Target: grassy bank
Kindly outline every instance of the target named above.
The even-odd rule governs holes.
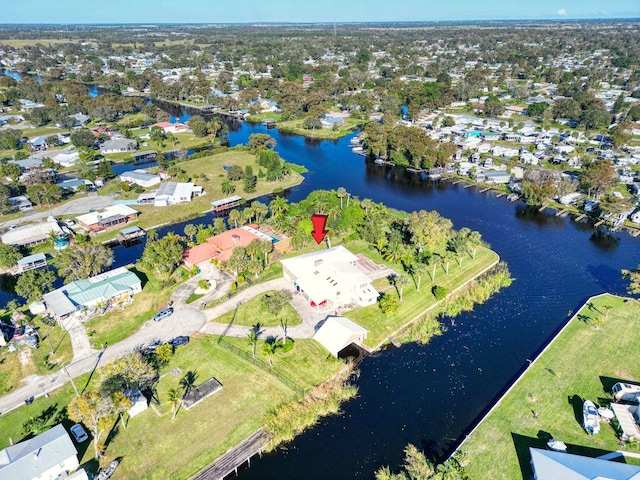
[[[581,309],[543,354],[532,364],[520,380],[463,445],[462,450],[466,452],[471,462],[466,469],[471,478],[493,478],[498,479],[531,478],[529,447],[545,448],[545,434],[549,434],[567,444],[569,453],[593,456],[620,449],[618,439],[611,425],[602,422],[600,434],[588,436],[581,426],[583,400],[590,399],[599,406],[608,405],[610,388],[617,380],[640,380],[640,367],[633,359],[640,346],[640,324],[636,321],[640,313],[640,305],[635,301],[606,295],[595,298]],[[638,452],[638,445],[627,445],[627,451]]]
[[[347,118],[344,125],[337,130],[329,129],[312,129],[314,130],[305,129],[302,125],[304,120],[293,120],[277,123],[276,127],[283,132],[291,133],[315,139],[338,139],[346,135],[359,127],[364,122],[348,119]]]
[[[417,289],[417,279],[403,289],[403,299],[397,312],[387,316],[383,314],[377,304],[372,305],[348,312],[344,315],[370,331],[365,342],[367,346],[374,348],[419,317],[438,303],[431,291],[433,285],[443,286],[450,292],[466,283],[499,261],[499,256],[488,248],[478,248],[476,258],[466,257],[461,267],[456,261],[451,260],[448,275],[443,267],[437,267],[434,282],[427,274],[422,278],[420,290]],[[373,284],[377,289],[386,288],[390,295],[397,294],[386,279],[381,279]],[[371,256],[374,261],[378,262],[374,251],[370,250],[366,252],[361,252]]]

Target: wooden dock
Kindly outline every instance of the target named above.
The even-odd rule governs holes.
[[[603,219],[599,221],[593,226],[597,228],[598,227],[604,223],[605,223],[605,220]]]
[[[481,188],[480,193],[485,193],[493,189],[491,188],[493,187],[486,187],[482,189]]]
[[[548,206],[549,205],[544,204],[546,205],[542,205],[539,209],[538,211],[541,212],[545,210]]]
[[[569,211],[566,209],[561,209],[563,210],[558,210],[555,215],[556,216],[563,216]]]
[[[586,216],[586,214],[580,214],[579,216],[575,218],[575,221],[579,221],[585,218]]]
[[[389,342],[395,347],[398,348],[402,345],[401,344],[395,337],[391,336],[389,336],[388,338]]]
[[[253,433],[239,444],[228,451],[221,457],[206,467],[190,479],[193,480],[221,480],[233,472],[237,475],[239,467],[246,462],[250,466],[251,457],[262,454],[264,446],[269,442],[269,435],[265,430],[261,429]]]
[[[472,184],[468,184],[464,185],[464,187],[465,189],[470,188],[474,185]]]
[[[632,233],[633,238],[634,237],[638,237],[636,236],[640,235],[640,229],[638,229],[636,230]]]
[[[496,197],[496,198],[500,198],[506,195],[506,193],[504,192],[499,192]]]

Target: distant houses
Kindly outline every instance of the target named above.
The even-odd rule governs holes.
[[[116,153],[133,152],[137,150],[137,143],[135,140],[123,138],[116,138],[105,141],[100,147],[100,150],[103,155],[106,154]]]

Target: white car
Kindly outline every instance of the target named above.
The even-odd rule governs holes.
[[[70,431],[77,443],[81,443],[87,440],[88,439],[88,435],[86,431],[84,429],[82,425],[78,424],[74,424],[70,429]]]
[[[70,227],[75,225],[75,221],[71,219],[65,219],[64,222],[66,226]]]

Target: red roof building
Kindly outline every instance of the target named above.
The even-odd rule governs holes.
[[[265,241],[269,239],[265,235],[258,232],[251,226],[229,230],[209,238],[206,243],[195,246],[186,250],[184,256],[184,263],[188,266],[194,265],[203,262],[210,262],[213,258],[223,263],[228,261],[236,247],[247,247],[253,240]]]

